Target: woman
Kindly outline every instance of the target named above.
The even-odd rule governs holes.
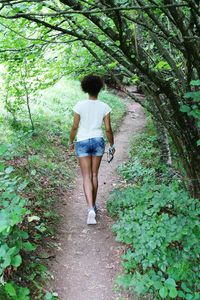
[[[103,137],[103,133],[101,128],[104,121],[107,138],[110,144],[110,151],[114,154],[115,151],[113,134],[110,121],[110,116],[111,108],[105,103],[98,100],[98,95],[103,86],[103,81],[99,76],[93,75],[89,75],[84,77],[81,83],[82,90],[86,93],[88,93],[88,100],[84,100],[77,103],[74,108],[74,119],[70,135],[70,151],[74,151],[74,140],[77,132],[76,153],[80,165],[83,178],[83,183],[84,191],[88,207],[88,211],[87,224],[96,224],[96,199],[98,187],[98,172],[105,149],[105,142]]]

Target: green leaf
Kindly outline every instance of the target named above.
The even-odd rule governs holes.
[[[164,285],[165,283],[165,286],[169,287],[167,288],[176,287],[176,283],[174,279],[173,278],[169,278],[165,281]]]
[[[166,298],[168,294],[168,289],[167,288],[163,286],[159,291],[159,295],[160,295],[162,299]]]
[[[9,173],[13,172],[14,168],[11,166],[10,166],[6,168],[5,171],[6,174],[11,174]]]
[[[18,234],[22,239],[26,239],[30,236],[29,235],[27,231],[22,231],[22,230],[18,232]]]
[[[196,101],[199,102],[200,100],[200,91],[192,91],[194,92],[189,92],[185,94],[185,98],[191,98]]]
[[[54,300],[58,299],[57,296],[59,295],[57,293],[53,293],[47,292],[45,296],[45,300]]]
[[[0,171],[1,173],[4,169],[4,164],[0,163]]]
[[[9,296],[14,297],[12,296],[17,296],[16,291],[12,283],[6,283],[4,287],[6,292],[7,292]]]
[[[28,288],[20,287],[19,294],[18,295],[20,300],[29,300],[30,299],[28,295],[30,294],[30,290]]]
[[[181,105],[180,110],[182,112],[186,112],[186,113],[191,111],[190,107],[186,105]]]
[[[23,189],[27,186],[29,182],[26,180],[25,180],[19,185],[18,190],[19,191],[25,190]]]
[[[171,68],[169,64],[165,61],[160,61],[155,67],[154,69],[160,70],[161,69],[165,69],[170,70]]]
[[[0,155],[2,155],[7,151],[8,147],[8,146],[4,144],[0,146]]]
[[[28,218],[28,222],[31,222],[35,220],[38,221],[40,220],[40,217],[38,216],[32,215],[34,216],[29,216]]]
[[[24,244],[23,242],[23,249],[27,251],[32,251],[36,249],[36,245],[33,244],[29,242],[25,242]]]
[[[200,80],[192,80],[190,83],[190,85],[195,86],[200,86]]]
[[[186,294],[186,295],[185,299],[188,300],[192,300],[193,298],[192,294]]]
[[[135,292],[139,294],[141,294],[145,292],[145,287],[143,283],[144,282],[141,282],[137,283],[137,284],[135,288]]]
[[[120,46],[120,41],[118,39],[116,42],[115,40],[115,45]]]
[[[187,286],[185,282],[182,282],[181,287],[185,292],[191,292],[191,291]]]
[[[12,257],[11,261],[11,265],[13,265],[15,267],[19,267],[21,265],[22,261],[21,255],[17,254],[19,255],[17,255],[13,257]]]
[[[183,291],[179,290],[178,292],[178,296],[185,299],[185,293]]]
[[[8,229],[8,228],[10,224],[10,219],[9,215],[7,211],[1,210],[0,213],[0,233],[6,229]]]
[[[176,297],[178,294],[178,292],[176,288],[175,287],[171,287],[169,291],[169,296],[172,298],[176,298]]]
[[[31,169],[31,175],[34,176],[35,176],[37,172],[34,168],[32,171]]]

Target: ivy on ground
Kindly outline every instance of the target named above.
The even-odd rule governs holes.
[[[0,299],[5,300],[31,300],[31,291],[27,286],[31,282],[37,284],[37,288],[43,290],[35,281],[37,276],[46,277],[47,267],[39,261],[35,261],[35,251],[37,247],[36,241],[37,241],[38,232],[42,229],[32,223],[40,221],[40,217],[33,214],[29,207],[29,200],[22,196],[24,190],[30,183],[29,181],[21,176],[16,174],[16,169],[12,166],[6,166],[3,156],[8,152],[8,145],[0,145],[0,152],[0,217]],[[45,300],[54,300],[58,299],[56,293],[47,292],[45,296]],[[44,294],[41,290],[42,296],[44,300]]]
[[[23,227],[23,223],[26,217],[31,212],[26,207],[27,204],[26,199],[22,198],[19,194],[27,185],[27,181],[23,181],[20,177],[10,175],[14,171],[13,166],[5,167],[1,160],[0,167],[0,184],[1,200],[0,223],[0,276],[1,280],[0,291],[0,295],[3,299],[24,300],[30,299],[29,294],[30,293],[29,289],[13,282],[11,274],[12,274],[22,265],[22,252],[31,251],[35,249],[35,245],[28,241],[29,234]],[[4,144],[0,148],[0,156],[8,149]]]
[[[156,180],[156,169],[153,173],[154,158],[148,173],[147,171],[147,165],[149,165],[149,159],[143,151],[144,141],[148,144],[148,139],[152,139],[145,133],[136,138],[131,150],[132,156],[134,153],[134,158],[127,164],[120,168],[121,173],[125,176],[126,181],[129,182],[128,187],[114,190],[111,195],[107,203],[109,214],[117,219],[113,227],[117,240],[128,245],[126,252],[122,257],[124,270],[124,274],[119,276],[117,280],[121,287],[139,295],[148,295],[152,299],[200,299],[200,268],[199,261],[200,249],[199,245],[200,231],[200,204],[198,199],[192,199],[185,190],[182,189],[177,179],[173,179],[169,182],[168,174],[164,174],[162,180]]]

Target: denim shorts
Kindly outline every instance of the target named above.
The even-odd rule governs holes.
[[[94,156],[103,156],[105,149],[105,142],[103,137],[94,137],[96,138],[91,138],[84,140],[76,142],[76,153],[77,157]]]

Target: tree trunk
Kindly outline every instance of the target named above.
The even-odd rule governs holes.
[[[160,155],[161,161],[161,162],[169,166],[173,165],[172,164],[171,152],[170,149],[168,135],[167,131],[163,124],[154,116],[153,115],[153,120],[155,128],[157,133],[157,137],[160,149],[161,157]]]

